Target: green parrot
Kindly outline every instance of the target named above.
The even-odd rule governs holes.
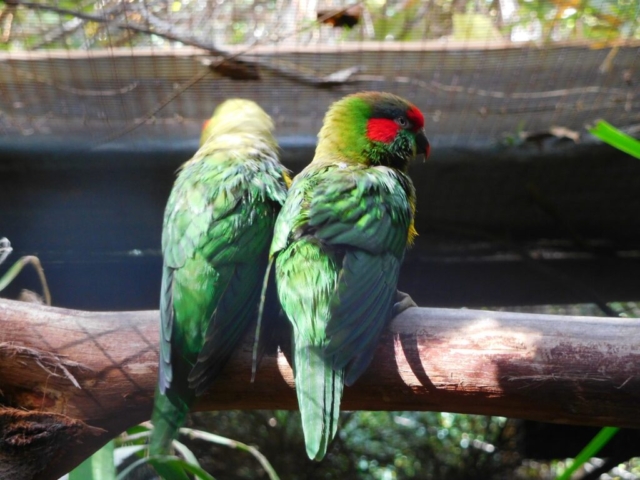
[[[394,303],[403,296],[396,289],[400,266],[406,249],[416,234],[414,227],[415,189],[407,173],[409,162],[418,154],[429,154],[429,144],[424,132],[424,116],[414,105],[395,95],[379,92],[365,92],[347,96],[332,105],[326,114],[313,161],[293,180],[286,201],[276,221],[269,262],[274,262],[278,296],[282,307],[293,328],[293,358],[296,388],[308,458],[321,461],[336,431],[344,385],[351,386],[370,364],[381,333],[394,312]]]
[[[233,99],[220,104],[205,126],[199,151],[180,170],[166,206],[162,237],[163,267],[160,306],[160,345],[159,376],[152,417],[154,427],[150,443],[151,455],[167,454],[175,437],[196,397],[206,391],[216,379],[257,314],[274,223],[287,195],[288,171],[279,163],[277,143],[272,134],[273,121],[254,101]]]

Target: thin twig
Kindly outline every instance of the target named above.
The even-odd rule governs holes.
[[[77,389],[83,389],[77,380],[67,367],[80,369],[86,371],[91,369],[77,362],[61,359],[62,356],[56,355],[52,353],[34,349],[25,346],[15,345],[8,342],[0,342],[0,357],[4,357],[23,356],[31,359],[43,370],[50,375],[59,378],[65,378],[71,382]],[[50,369],[52,368],[55,370],[60,368],[64,375],[61,375]]]
[[[249,46],[242,51],[233,54],[223,51],[212,45],[206,44],[196,39],[179,36],[171,32],[161,32],[135,26],[136,31],[157,35],[188,45],[194,46],[222,56],[220,60],[209,65],[207,69],[197,73],[183,85],[165,98],[154,108],[131,125],[100,140],[94,148],[111,142],[135,130],[152,118],[179,96],[207,76],[212,70],[226,62],[240,59],[248,63],[267,68],[288,78],[318,87],[334,86],[338,84],[346,83],[352,80],[352,73],[356,73],[355,69],[349,72],[341,78],[335,78],[342,72],[335,72],[325,77],[318,77],[314,75],[304,74],[299,71],[277,66],[273,63],[261,59],[249,58],[245,56],[257,42]],[[136,9],[138,13],[151,23],[155,21],[148,11],[140,9]],[[350,7],[333,12],[317,20],[318,23],[332,16],[338,15]],[[297,34],[311,27],[305,27],[295,31],[292,35]],[[171,28],[167,23],[160,26]]]
[[[74,18],[61,24],[61,25],[44,33],[41,38],[36,44],[31,46],[29,50],[37,50],[62,38],[78,30],[84,26],[88,20],[74,15]],[[121,14],[124,4],[119,2],[116,5],[104,10],[102,15],[105,16],[117,15]],[[85,2],[80,6],[85,7],[88,5],[94,4],[94,2],[90,1],[89,2]]]
[[[29,9],[49,11],[63,15],[69,15],[86,20],[101,23],[107,23],[119,29],[130,30],[149,35],[153,35],[202,49],[212,54],[224,57],[218,65],[230,60],[237,59],[271,71],[285,77],[311,86],[324,87],[350,82],[351,78],[349,77],[342,81],[331,80],[327,81],[327,77],[304,73],[299,70],[287,68],[268,60],[252,58],[248,59],[244,57],[256,43],[248,46],[244,51],[234,54],[217,47],[213,44],[187,35],[182,32],[175,32],[171,24],[152,15],[144,6],[131,4],[129,8],[142,16],[153,28],[134,23],[128,23],[116,22],[112,12],[108,15],[95,15],[45,4],[17,0],[17,4]],[[296,35],[314,26],[327,19],[341,14],[353,6],[353,5],[332,12],[320,18],[310,26],[301,27],[290,34]],[[194,84],[190,80],[184,90],[179,88],[179,94]]]

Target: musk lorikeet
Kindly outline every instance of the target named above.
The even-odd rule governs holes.
[[[220,104],[204,127],[200,148],[193,157],[181,167],[166,206],[162,237],[163,267],[160,306],[161,327],[159,377],[152,417],[154,427],[149,451],[153,455],[168,453],[175,437],[196,397],[209,388],[231,356],[250,324],[257,316],[261,290],[275,221],[287,194],[288,172],[279,162],[276,141],[272,135],[273,121],[254,101],[233,99]]]
[[[424,116],[414,105],[395,95],[378,92],[365,92],[347,96],[332,105],[326,114],[313,161],[293,180],[286,202],[277,218],[269,260],[275,262],[276,282],[281,305],[293,327],[293,355],[296,388],[308,457],[321,461],[336,432],[343,386],[353,384],[369,365],[381,333],[393,314],[399,270],[406,249],[416,234],[413,224],[415,205],[415,189],[407,173],[409,162],[418,154],[429,154],[429,144],[424,132]]]

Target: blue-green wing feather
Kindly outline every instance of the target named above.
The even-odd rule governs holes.
[[[232,355],[250,323],[256,319],[258,301],[260,294],[259,282],[250,280],[255,279],[261,279],[265,269],[265,262],[258,262],[252,265],[237,266],[213,314],[204,339],[204,344],[196,362],[188,377],[190,388],[195,389],[197,395],[204,393],[215,380]]]
[[[242,195],[234,197],[221,188],[227,177],[238,171],[233,162],[214,162],[209,163],[203,161],[187,164],[180,173],[168,201],[165,216],[162,242],[163,248],[163,278],[160,305],[161,327],[159,387],[161,393],[165,393],[172,383],[174,376],[172,370],[177,362],[186,361],[192,365],[196,360],[199,340],[202,336],[212,310],[210,304],[218,301],[219,290],[225,289],[226,279],[212,266],[208,272],[206,266],[212,251],[223,249],[225,244],[237,237],[239,231],[215,229],[240,205]],[[209,285],[208,298],[192,304],[182,303],[185,307],[177,313],[175,306],[176,298],[179,303],[184,297],[196,294],[200,284],[204,290]],[[183,345],[184,351],[172,356],[172,343],[176,334],[192,345]],[[175,332],[176,328],[187,331]]]
[[[345,254],[337,290],[332,299],[331,320],[327,326],[326,333],[330,340],[325,351],[326,356],[332,360],[335,369],[346,368],[345,383],[350,386],[357,380],[367,367],[371,360],[380,336],[387,322],[391,318],[399,272],[400,262],[393,254],[373,254],[362,251],[351,251]]]
[[[331,300],[331,318],[326,328],[326,334],[330,340],[325,353],[336,369],[346,368],[345,382],[350,385],[363,373],[371,359],[380,335],[386,323],[391,317],[401,261],[403,257],[412,216],[409,194],[403,187],[404,178],[397,171],[383,167],[366,168],[354,167],[346,174],[341,170],[333,170],[331,180],[320,185],[310,203],[309,226],[316,231],[313,235],[332,247],[345,249],[337,285]]]
[[[160,315],[161,319],[159,376],[158,387],[160,392],[164,394],[172,382],[173,374],[171,367],[171,336],[174,320],[173,297],[173,269],[163,264],[161,288]]]

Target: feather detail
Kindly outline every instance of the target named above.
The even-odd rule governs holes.
[[[336,370],[326,362],[321,348],[304,344],[302,338],[295,338],[294,362],[296,390],[301,416],[307,454],[310,459],[320,460],[325,456],[327,449],[337,430],[340,410],[340,405],[344,386],[344,370]]]
[[[150,455],[157,455],[168,454],[171,450],[173,440],[184,423],[190,406],[193,401],[191,398],[180,398],[174,395],[169,396],[161,393],[156,389],[153,413],[151,421],[154,426],[150,442]]]

